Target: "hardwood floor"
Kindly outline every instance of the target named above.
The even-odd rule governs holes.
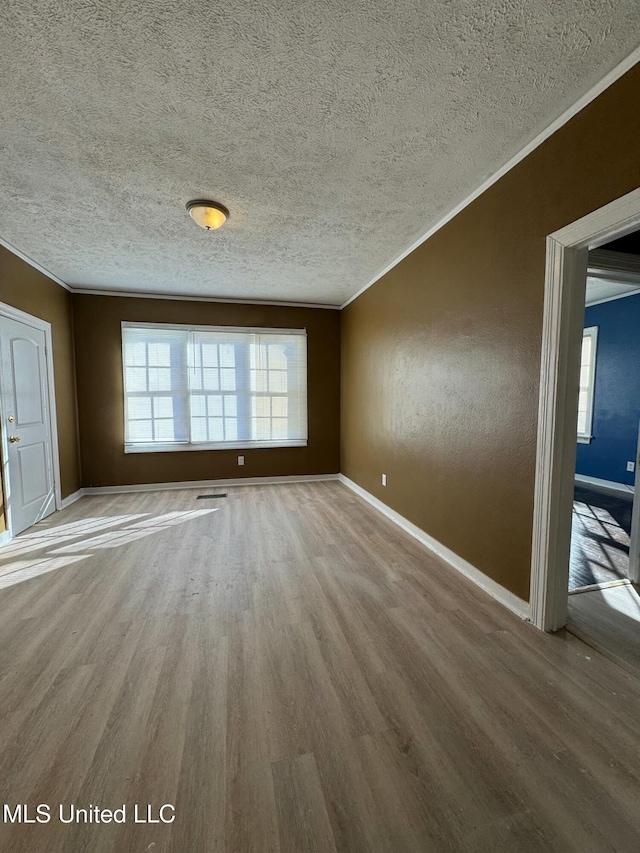
[[[0,782],[3,804],[51,804],[50,824],[0,825],[2,853],[113,852],[240,853],[424,853],[428,851],[617,851],[637,851],[640,834],[640,739],[638,735],[639,680],[568,633],[545,635],[517,619],[337,482],[228,489],[228,499],[197,502],[195,490],[85,498],[0,550]],[[57,804],[129,809],[126,824],[59,824]],[[175,805],[173,824],[135,824],[131,814],[135,804]]]
[[[569,591],[584,587],[628,578],[630,533],[633,501],[576,486],[574,494],[569,582]]]

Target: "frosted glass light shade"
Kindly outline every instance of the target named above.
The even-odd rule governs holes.
[[[217,203],[205,200],[197,200],[187,203],[187,209],[193,219],[198,225],[206,230],[215,230],[221,227],[226,221],[229,215],[228,209]]]

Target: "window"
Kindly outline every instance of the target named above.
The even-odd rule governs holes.
[[[578,411],[577,435],[578,441],[582,443],[590,443],[592,436],[592,427],[596,356],[598,327],[594,326],[584,329],[583,333],[581,359]]]
[[[305,446],[307,442],[306,330],[285,330],[122,323],[125,412],[125,452],[282,446]]]

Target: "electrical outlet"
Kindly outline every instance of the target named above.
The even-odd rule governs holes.
[[[238,464],[239,466],[243,466],[245,463],[245,459],[244,455],[239,455],[238,458]]]
[[[382,474],[382,485],[385,486],[387,485],[387,478],[386,474]]]
[[[632,461],[628,461],[627,464],[627,472],[631,472],[633,473],[635,469],[635,463]]]

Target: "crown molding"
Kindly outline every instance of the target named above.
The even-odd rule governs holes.
[[[66,290],[71,292],[72,288],[62,280],[11,244],[0,237],[0,244],[12,253],[21,259],[62,287]]]
[[[144,291],[130,291],[111,289],[94,289],[83,287],[70,287],[69,289],[73,294],[130,298],[136,298],[177,301],[190,301],[212,303],[222,303],[284,307],[311,308],[333,310],[340,310],[340,305],[334,304],[251,299],[243,299],[227,297],[213,297],[186,295],[182,295]]]
[[[588,277],[599,278],[627,283],[640,283],[640,256],[632,254],[615,252],[603,249],[589,250],[587,273]]]
[[[603,280],[633,287],[632,289],[604,298],[585,301],[585,307],[590,307],[613,301],[640,293],[640,256],[628,253],[615,252],[604,249],[589,250],[588,256],[587,279]]]
[[[335,304],[249,299],[242,299],[227,297],[212,297],[152,292],[129,291],[113,289],[95,289],[84,287],[76,287],[69,285],[4,239],[0,238],[0,244],[8,250],[72,294],[134,298],[155,299],[175,301],[190,301],[210,303],[223,303],[280,307],[310,308],[332,310],[340,310],[340,304]]]
[[[451,220],[550,137],[640,61],[640,46],[608,73],[586,93],[534,138],[475,190],[440,219],[427,231],[373,278],[340,306],[341,310],[346,307]]]
[[[112,296],[189,301],[214,302],[287,307],[320,308],[330,310],[342,310],[362,294],[475,200],[613,84],[640,61],[640,46],[610,71],[586,93],[534,138],[463,200],[454,207],[354,294],[340,305],[313,303],[207,297],[147,292],[96,289],[72,287],[0,237],[0,244],[71,293],[88,295]]]

